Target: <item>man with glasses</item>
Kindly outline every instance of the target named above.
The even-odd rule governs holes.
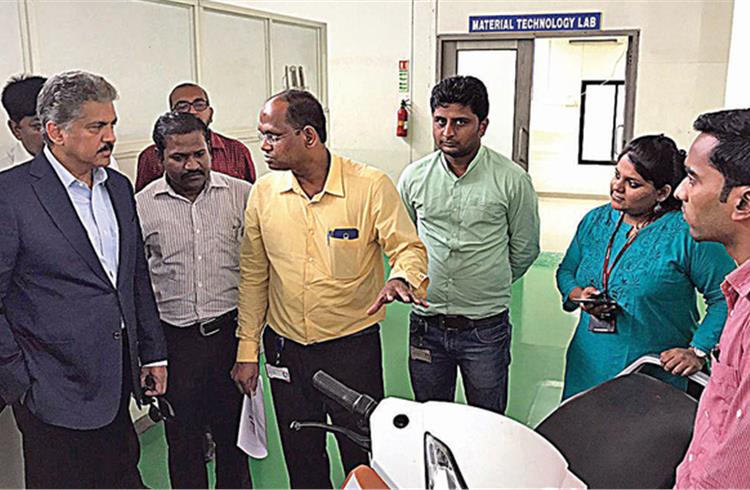
[[[232,139],[210,130],[210,150],[212,161],[212,170],[252,183],[257,179],[251,155],[247,147],[238,140]],[[202,120],[207,127],[212,123],[214,111],[210,105],[208,96],[205,90],[197,84],[187,82],[176,86],[169,95],[169,106],[171,111],[190,113]],[[164,168],[154,145],[149,145],[138,157],[135,191],[139,191],[164,174]]]
[[[243,397],[236,389],[229,375],[237,348],[236,336],[240,249],[243,230],[243,215],[251,185],[244,181],[211,171],[210,133],[202,120],[186,113],[170,112],[157,119],[152,136],[166,174],[135,195],[142,227],[148,264],[168,348],[170,383],[167,398],[174,408],[175,417],[165,420],[170,480],[173,488],[209,488],[203,449],[204,427],[209,426],[216,444],[216,488],[251,488],[247,457],[237,446],[237,433]]]
[[[245,214],[245,234],[241,251],[239,315],[239,348],[233,377],[242,392],[252,393],[258,381],[258,352],[262,334],[274,405],[291,486],[295,488],[331,488],[325,432],[313,430],[294,431],[289,427],[292,420],[324,422],[329,414],[334,424],[357,430],[355,417],[322,396],[312,386],[312,374],[320,368],[346,384],[377,399],[383,398],[382,357],[378,322],[386,317],[382,306],[395,300],[423,304],[427,264],[426,253],[390,179],[382,171],[330,153],[326,147],[326,119],[320,103],[308,92],[289,90],[267,100],[260,114],[261,149],[271,172],[253,187]],[[343,436],[336,435],[345,471],[368,462],[367,453]],[[392,266],[390,277],[383,289],[384,275],[383,252]]]

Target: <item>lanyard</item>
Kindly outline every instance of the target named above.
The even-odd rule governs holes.
[[[608,282],[614,268],[625,252],[632,244],[642,228],[653,221],[653,217],[649,218],[640,225],[635,227],[633,233],[628,238],[625,244],[615,257],[610,268],[609,265],[613,244],[618,231],[624,219],[624,212],[620,217],[614,230],[609,240],[605,256],[602,275],[602,284],[605,295],[608,291]]]
[[[285,341],[284,337],[280,336],[281,335],[276,334],[275,344],[276,350],[275,363],[277,366],[280,364],[280,360],[281,354],[284,348]]]

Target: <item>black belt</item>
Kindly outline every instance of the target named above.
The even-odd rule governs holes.
[[[236,308],[226,313],[207,321],[194,323],[194,324],[182,327],[163,322],[165,325],[180,329],[186,330],[194,328],[197,328],[200,334],[204,336],[210,336],[220,331],[220,328],[215,328],[231,323],[236,323],[238,313]]]
[[[302,347],[307,347],[315,345],[320,345],[344,339],[352,338],[379,333],[380,329],[379,323],[376,323],[360,331],[340,337],[335,338],[309,344],[302,344],[279,334],[271,326],[267,324],[267,327],[277,339],[283,339],[284,342],[290,342]]]
[[[412,313],[416,317],[423,320],[432,326],[436,326],[443,329],[458,330],[469,330],[477,328],[483,328],[493,326],[508,320],[508,310],[506,309],[501,313],[480,319],[473,319],[460,315],[447,315],[441,314],[428,316],[424,316]]]

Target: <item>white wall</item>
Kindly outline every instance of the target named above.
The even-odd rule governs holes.
[[[748,26],[750,22],[750,0],[735,1],[732,25],[731,43],[727,79],[725,97],[725,107],[730,108],[745,108],[750,107],[750,64],[748,60],[750,56],[750,30]]]
[[[410,158],[410,147],[407,141],[395,136],[396,116],[400,99],[398,88],[398,60],[410,58],[411,2],[403,0],[386,2],[350,1],[276,1],[229,0],[224,2],[244,7],[325,22],[328,26],[328,80],[330,119],[330,147],[335,151],[349,157],[385,169],[395,180]],[[257,162],[260,170],[265,171],[263,160]]]
[[[0,57],[0,77],[5,77],[23,72],[24,62],[22,40],[20,31],[19,12],[18,6],[14,3],[4,2],[0,1],[0,46],[2,46],[2,54]],[[7,115],[4,110],[0,106],[0,112],[2,123],[0,130],[0,151],[3,151],[16,141],[7,127]],[[0,78],[0,86],[4,87],[6,80],[5,78]]]

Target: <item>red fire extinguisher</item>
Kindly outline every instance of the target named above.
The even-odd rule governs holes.
[[[406,137],[408,133],[408,112],[406,106],[406,100],[402,100],[401,105],[397,113],[397,126],[396,135],[399,137]]]

